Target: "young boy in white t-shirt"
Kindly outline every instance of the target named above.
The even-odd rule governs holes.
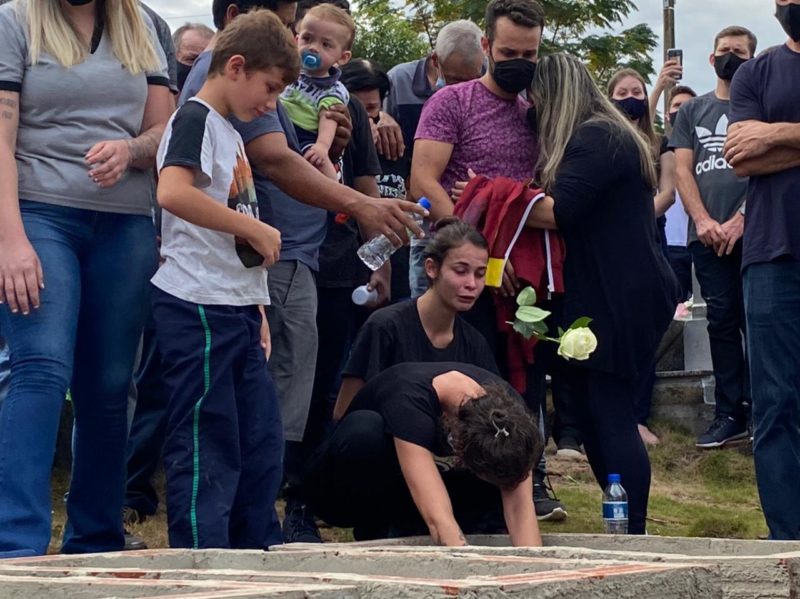
[[[282,476],[282,426],[273,383],[269,376],[261,340],[262,306],[269,304],[266,267],[279,260],[280,232],[259,220],[254,186],[242,139],[227,119],[232,115],[245,122],[275,108],[278,96],[300,71],[297,51],[287,29],[274,14],[259,9],[237,17],[217,38],[206,83],[197,95],[180,108],[168,124],[156,159],[160,175],[157,197],[163,211],[162,238],[162,265],[154,277],[153,312],[169,392],[167,436],[164,449],[170,547],[263,549],[282,540],[274,505]]]

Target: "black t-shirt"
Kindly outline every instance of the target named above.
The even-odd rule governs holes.
[[[417,309],[417,300],[408,300],[380,309],[373,313],[362,327],[352,348],[350,356],[342,374],[369,381],[384,370],[397,364],[405,362],[456,362],[474,365],[499,375],[495,360],[485,339],[476,329],[459,317],[455,319],[453,340],[447,347],[439,349],[433,346],[423,328]]]
[[[318,286],[329,288],[353,288],[363,284],[369,279],[369,270],[358,257],[356,252],[362,243],[356,220],[329,212],[329,218],[327,235],[320,249],[319,262]],[[359,100],[352,97],[348,105],[353,127],[351,140],[342,157],[341,170],[343,183],[353,189],[356,178],[381,175],[381,169],[373,139],[368,114]]]
[[[743,269],[750,264],[768,262],[782,258],[800,261],[800,202],[797,197],[800,186],[800,166],[769,175],[749,177],[742,259]],[[754,120],[769,123],[800,123],[800,86],[797,82],[800,77],[800,55],[785,45],[745,63],[737,72],[731,87],[730,123]]]
[[[407,195],[406,182],[410,174],[410,162],[407,151],[404,157],[395,161],[388,160],[383,156],[379,156],[382,174],[376,177],[380,194],[383,198],[399,200],[405,200]],[[410,248],[407,244],[394,252],[391,257],[392,276],[391,281],[391,296],[393,301],[410,298],[409,271]]]
[[[409,362],[396,365],[382,372],[370,380],[355,397],[348,410],[347,414],[360,410],[370,410],[380,413],[385,423],[385,432],[394,437],[420,446],[439,456],[452,455],[452,450],[441,426],[442,409],[432,383],[435,377],[451,371],[457,371],[471,378],[481,385],[492,384],[503,385],[513,395],[518,397],[515,391],[497,375],[473,365],[451,362],[427,363]]]

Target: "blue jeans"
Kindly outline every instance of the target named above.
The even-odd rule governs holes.
[[[800,263],[787,261],[755,264],[746,267],[744,274],[744,293],[748,333],[748,348],[753,397],[754,452],[757,482],[763,510],[773,540],[800,540],[800,408],[800,351],[797,344],[800,337]]]
[[[41,307],[27,316],[11,313],[5,305],[0,306],[0,326],[11,350],[11,386],[0,415],[0,556],[45,554],[51,535],[50,477],[61,410],[67,389],[71,388],[75,418],[73,466],[67,506],[68,524],[64,535],[62,552],[75,553],[121,550],[124,544],[121,516],[125,485],[125,460],[127,391],[148,297],[149,281],[157,262],[154,227],[149,216],[115,215],[21,200],[20,204],[25,231],[42,264],[45,286],[41,294]]]
[[[10,358],[7,344],[4,339],[0,335],[0,410],[7,394],[10,376]]]

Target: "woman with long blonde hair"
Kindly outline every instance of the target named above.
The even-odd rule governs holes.
[[[568,324],[579,317],[588,316],[598,340],[597,350],[584,362],[569,362],[567,378],[580,420],[585,450],[599,485],[605,487],[609,473],[620,474],[629,496],[629,533],[644,534],[650,479],[650,462],[638,431],[634,405],[640,384],[652,362],[659,342],[670,321],[677,298],[676,282],[658,245],[653,200],[656,178],[650,145],[602,93],[583,64],[571,56],[557,54],[540,59],[530,94],[535,105],[540,145],[538,168],[539,182],[548,195],[534,209],[528,225],[559,229],[567,246],[564,267],[565,291],[563,322]]]
[[[124,544],[121,516],[125,482],[126,396],[157,254],[151,214],[152,164],[171,104],[165,60],[150,20],[134,0],[16,0],[0,8],[0,188],[0,325],[11,351],[11,387],[0,411],[0,557],[43,554],[47,549],[51,533],[50,476],[61,409],[69,387],[75,416],[73,467],[67,505],[68,521],[61,550],[66,553],[120,550]]]

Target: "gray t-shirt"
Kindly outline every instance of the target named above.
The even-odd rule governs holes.
[[[242,306],[270,303],[267,282],[267,270],[260,264],[264,261],[246,243],[230,234],[198,226],[175,216],[165,209],[162,214],[162,243],[161,254],[164,262],[152,280],[155,286],[171,295],[195,304]],[[157,162],[159,170],[171,166],[190,168],[195,172],[195,186],[216,201],[240,213],[258,219],[258,210],[252,173],[245,152],[243,141],[230,122],[202,100],[194,98],[183,105],[169,121],[159,148]]]
[[[682,106],[673,129],[669,144],[672,149],[689,149],[694,151],[694,175],[704,206],[711,217],[720,223],[724,223],[732,217],[745,200],[747,192],[747,178],[739,178],[724,158],[723,149],[727,137],[728,117],[730,110],[730,102],[718,99],[713,91],[693,99]],[[697,240],[695,223],[689,218],[689,243]]]
[[[111,188],[101,189],[88,176],[89,167],[84,160],[84,155],[96,142],[137,137],[140,133],[149,84],[169,86],[165,57],[150,18],[142,11],[142,17],[149,31],[161,66],[157,71],[131,75],[114,55],[108,33],[104,31],[95,51],[82,63],[65,70],[50,54],[42,53],[37,64],[30,65],[24,0],[0,6],[0,89],[20,93],[20,112],[16,151],[20,199],[103,212],[150,215],[151,171],[130,170]]]

